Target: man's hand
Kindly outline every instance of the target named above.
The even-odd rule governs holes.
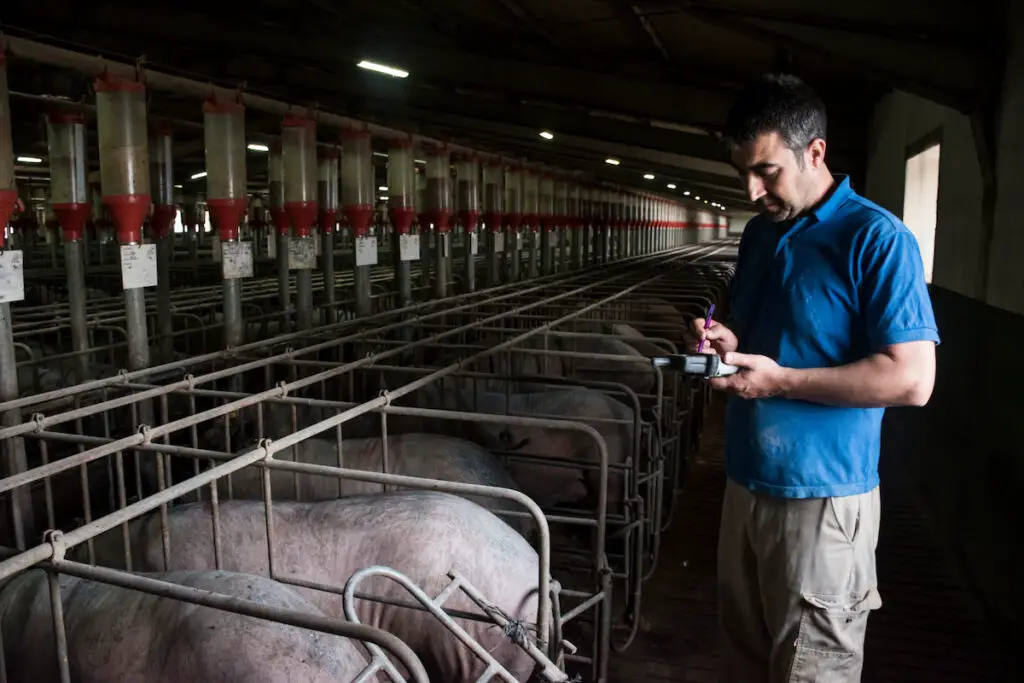
[[[787,377],[785,368],[780,367],[773,359],[760,355],[753,355],[730,352],[724,355],[723,359],[725,363],[743,368],[733,375],[709,380],[711,387],[746,399],[766,398],[781,395],[784,390],[784,383]]]
[[[705,319],[697,317],[693,321],[693,328],[697,336],[690,349],[689,353],[695,353],[702,338],[706,340],[702,353],[712,355],[723,356],[728,353],[735,352],[738,347],[738,340],[735,334],[724,325],[716,321],[712,320],[709,326],[705,330]]]

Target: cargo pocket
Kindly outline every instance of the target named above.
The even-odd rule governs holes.
[[[868,617],[871,611],[881,607],[881,599],[877,590],[872,588],[865,592],[842,595],[802,594],[801,616],[788,683],[859,683],[863,661],[863,649]]]

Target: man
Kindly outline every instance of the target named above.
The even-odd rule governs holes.
[[[822,102],[795,76],[765,76],[742,93],[726,120],[731,159],[761,213],[749,222],[742,237],[727,323],[694,321],[698,337],[708,340],[704,350],[744,369],[733,376],[711,380],[712,388],[727,392],[726,479],[718,555],[720,621],[724,636],[722,683],[859,682],[868,613],[880,607],[874,556],[880,516],[877,466],[882,416],[886,406],[924,406],[932,393],[938,335],[916,240],[898,218],[854,192],[847,177],[832,175],[826,165],[826,118]]]

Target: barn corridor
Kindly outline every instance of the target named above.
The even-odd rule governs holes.
[[[966,592],[957,584],[893,463],[881,462],[883,514],[877,555],[883,608],[870,616],[863,683],[980,683],[1011,680],[997,654],[988,650],[981,620]],[[692,460],[689,478],[673,526],[666,532],[659,568],[644,587],[643,601],[646,621],[631,648],[611,660],[610,683],[646,681],[653,683],[716,683],[718,654],[715,591],[715,555],[724,477],[722,455],[724,431],[724,401],[716,396],[704,427],[700,451]]]

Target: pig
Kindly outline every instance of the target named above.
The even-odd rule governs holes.
[[[294,681],[328,683],[353,680],[368,662],[357,642],[345,638],[105,584],[63,575],[59,576],[71,680],[80,683],[180,683],[195,681],[290,683]],[[59,680],[47,577],[43,569],[31,569],[12,578],[0,592],[0,620],[2,624],[4,656],[9,683],[35,683]],[[261,604],[323,616],[319,609],[291,589],[267,578],[223,571],[174,571],[146,574],[150,578],[248,600]]]
[[[510,394],[491,392],[465,392],[428,385],[416,393],[417,400],[425,407],[488,413],[584,420],[590,418],[626,420],[629,424],[596,423],[592,425],[603,437],[607,445],[609,465],[624,463],[632,452],[634,441],[634,411],[615,399],[599,391],[581,388]],[[579,431],[497,423],[475,423],[471,434],[484,446],[493,450],[522,451],[527,454],[594,463],[599,463],[598,447],[592,438]],[[509,463],[509,472],[525,493],[542,506],[577,503],[589,498],[588,507],[596,503],[599,480],[598,470],[581,470],[537,463]],[[623,475],[608,469],[608,505],[616,505],[622,500]]]
[[[318,502],[281,502],[273,504],[275,568],[279,577],[297,578],[342,589],[351,575],[362,568],[383,565],[402,573],[430,596],[436,596],[449,582],[448,571],[458,570],[492,603],[512,619],[536,623],[539,562],[537,553],[524,539],[490,511],[462,497],[431,491],[397,491]],[[428,612],[364,600],[355,601],[360,622],[391,632],[416,652],[431,680],[459,683],[475,682],[486,666]],[[165,568],[159,513],[151,513],[129,523],[134,571],[173,571],[214,567],[211,504],[190,503],[167,510],[170,539],[169,565]],[[220,546],[225,570],[265,575],[269,573],[264,505],[256,501],[224,501],[219,504]],[[519,681],[527,682],[534,667],[533,660],[491,623],[458,619],[459,624]],[[96,556],[98,563],[117,567],[123,563],[123,547],[119,528],[96,538]],[[297,587],[325,615],[344,618],[342,595]],[[385,598],[411,600],[407,591],[388,579],[372,578],[362,583],[359,590]],[[460,590],[444,606],[479,613],[479,609]]]
[[[387,473],[520,490],[517,484],[496,456],[475,443],[451,436],[423,433],[389,436],[387,440]],[[356,494],[382,491],[382,484],[273,470],[271,474],[271,487],[274,500],[316,501]],[[379,438],[342,439],[341,466],[349,469],[383,472],[383,440]],[[337,441],[311,438],[274,455],[277,460],[339,467]],[[236,498],[263,500],[262,468],[250,466],[231,476],[231,495]],[[523,510],[520,505],[504,499],[482,496],[465,496],[490,510]],[[521,533],[526,533],[530,523],[515,517],[507,517],[508,524]],[[227,480],[222,478],[217,484],[222,499],[228,495]],[[296,478],[299,492],[296,496]]]

